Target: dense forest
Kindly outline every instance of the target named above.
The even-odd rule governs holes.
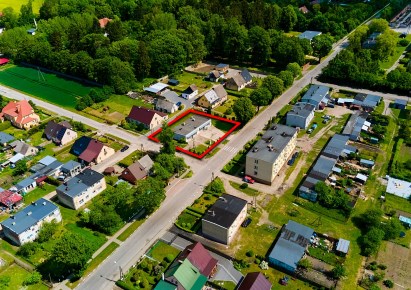
[[[30,0],[18,13],[11,8],[5,8],[0,19],[0,26],[6,27],[6,31],[0,36],[0,51],[17,62],[26,62],[111,86],[118,93],[123,93],[134,87],[135,81],[150,76],[157,77],[167,74],[176,74],[187,65],[197,63],[205,58],[226,60],[230,62],[244,65],[285,67],[288,63],[295,62],[300,65],[304,64],[306,54],[312,53],[310,44],[286,33],[291,31],[318,30],[330,35],[336,40],[342,37],[357,26],[374,12],[388,3],[388,0],[360,1],[349,1],[350,5],[341,5],[334,3],[309,5],[309,1],[274,1],[275,3],[259,0],[252,1],[212,0],[45,0],[38,15],[34,15]],[[396,0],[385,12],[387,17],[400,7],[402,0]],[[35,36],[28,34],[27,29],[34,27],[34,17],[38,24]],[[111,19],[103,29],[98,22],[101,18]],[[304,4],[310,12],[303,14],[298,8]]]

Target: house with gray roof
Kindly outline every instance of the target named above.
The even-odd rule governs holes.
[[[344,256],[348,253],[350,245],[350,241],[340,238],[337,243],[336,246],[336,252],[343,256]]]
[[[72,177],[76,175],[81,172],[82,167],[80,163],[76,161],[71,160],[66,163],[62,165],[61,169],[60,169],[63,174],[67,177]]]
[[[226,86],[227,88],[232,90],[239,91],[243,89],[252,82],[252,77],[248,70],[246,69],[245,69],[240,72],[237,73],[227,80]]]
[[[166,99],[159,98],[156,103],[156,105],[155,109],[158,111],[168,113],[173,113],[177,111],[178,110],[178,106],[173,102]]]
[[[310,41],[310,43],[312,42],[313,38],[322,34],[322,32],[316,31],[312,31],[308,30],[302,33],[297,37],[300,39],[306,39]]]
[[[60,201],[67,206],[71,208],[76,210],[82,206],[100,193],[106,189],[106,184],[104,176],[100,173],[88,168],[56,188],[57,195]]]
[[[4,235],[16,245],[20,246],[28,242],[34,241],[37,237],[43,223],[55,221],[60,223],[62,219],[59,207],[53,203],[43,198],[41,198],[20,211],[1,223]]]
[[[202,130],[207,130],[211,125],[211,119],[203,116],[197,115],[196,115],[190,118],[186,121],[174,128],[174,138],[175,140],[179,140],[187,142],[188,140],[192,138],[196,135]]]
[[[12,135],[2,132],[0,132],[0,144],[1,146],[5,146],[15,139]]]
[[[362,112],[358,111],[353,114],[352,114],[343,131],[342,134],[348,136],[351,141],[358,141],[360,138],[361,130],[368,131],[369,126],[370,124],[366,121],[368,117],[369,114],[366,112]],[[369,125],[367,126],[368,123]]]
[[[300,101],[300,102],[304,103],[308,103],[314,105],[316,110],[321,109],[322,109],[327,105],[330,100],[330,96],[329,94],[330,88],[326,86],[318,85],[311,85],[307,92],[304,95]]]
[[[295,273],[299,261],[304,257],[306,249],[310,243],[310,240],[314,233],[314,230],[306,226],[293,221],[289,220],[287,224],[283,226],[280,235],[269,256],[269,263],[275,267],[281,270],[291,274]]]
[[[215,86],[211,89],[207,91],[197,100],[197,104],[202,107],[207,108],[211,107],[212,108],[216,107],[222,103],[227,100],[228,94],[222,85],[218,85],[216,86]]]
[[[24,142],[19,140],[17,140],[10,143],[10,145],[13,149],[13,150],[16,154],[19,153],[25,156],[25,157],[29,156],[33,156],[37,154],[39,150],[39,149]]]
[[[202,230],[203,236],[212,240],[225,244],[229,244],[233,239],[235,234],[243,222],[247,215],[247,201],[229,194],[223,194],[209,209],[203,217],[202,220]]]
[[[307,103],[298,103],[293,106],[293,108],[287,113],[286,120],[286,124],[287,126],[296,127],[303,129],[307,128],[314,117],[315,107],[314,105]]]
[[[297,129],[295,128],[279,124],[275,124],[275,125],[265,132],[265,133],[262,137],[246,155],[246,166],[245,171],[246,175],[250,176],[257,181],[266,184],[271,184],[278,173],[283,166],[290,157],[296,145],[297,135]]]

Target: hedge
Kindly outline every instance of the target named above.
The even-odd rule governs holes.
[[[121,288],[127,290],[135,290],[136,288],[132,286],[131,286],[125,282],[120,280],[117,280],[115,284]]]
[[[187,212],[187,213],[199,218],[203,218],[202,217],[204,213],[199,212],[196,210],[192,210],[191,207],[187,207],[189,208],[186,208],[185,212]]]
[[[205,213],[197,209],[190,206],[186,208],[188,209],[187,210],[191,211],[190,214],[192,214],[191,212],[198,214],[202,215],[201,216]]]

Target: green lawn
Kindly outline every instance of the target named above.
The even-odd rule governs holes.
[[[232,111],[231,114],[227,114],[227,110],[232,107],[234,103],[234,102],[239,98],[234,96],[228,95],[228,99],[221,105],[213,109],[213,111],[217,112],[221,114],[227,115],[227,117],[234,117],[235,115]]]
[[[134,232],[140,225],[144,223],[145,219],[140,219],[135,221],[132,224],[118,236],[117,239],[121,241],[125,241],[130,235],[134,233]]]
[[[406,49],[406,47],[400,46],[398,44],[393,55],[391,56],[386,60],[380,63],[380,65],[381,69],[387,69],[391,68],[398,59],[403,53]],[[411,41],[411,36],[409,33],[406,38],[407,40]]]
[[[203,193],[198,199],[197,198],[191,206],[190,208],[194,209],[195,210],[204,214],[208,209],[210,207],[217,201],[217,197],[213,195],[207,193]]]
[[[161,241],[159,241],[148,251],[147,255],[156,260],[159,262],[162,262],[164,258],[168,255],[172,255],[173,259],[177,257],[180,252],[179,250]]]
[[[322,261],[333,266],[337,265],[338,264],[343,264],[344,262],[344,258],[341,257],[332,252],[328,252],[325,250],[318,247],[314,248],[315,247],[309,247],[309,255]]]
[[[127,167],[129,166],[139,159],[144,156],[144,153],[141,151],[137,151],[139,150],[135,151],[126,157],[118,163],[120,166]]]
[[[230,123],[218,120],[212,119],[212,125],[218,129],[224,132],[226,132],[230,130],[234,125]]]
[[[65,228],[70,231],[84,237],[86,240],[90,241],[93,246],[93,252],[100,248],[106,241],[107,240],[105,236],[104,235],[97,232],[93,232],[92,230],[85,228],[80,227],[75,224],[71,223],[65,225]]]
[[[229,181],[230,185],[237,190],[242,192],[250,196],[254,196],[258,195],[259,191],[250,187],[245,188],[241,188],[241,184],[231,181]]]
[[[12,7],[15,13],[19,13],[22,4],[27,4],[28,1],[26,0],[3,0],[1,1],[0,2],[0,11],[7,7]],[[43,2],[43,0],[33,0],[32,2],[33,12],[37,14]],[[34,28],[34,24],[33,22],[33,26]]]
[[[214,280],[213,283],[215,285],[217,285],[221,287],[221,289],[228,290],[235,290],[237,285],[234,282],[230,281],[222,281]]]
[[[30,272],[22,268],[16,264],[13,264],[0,273],[0,279],[3,279],[9,277],[10,281],[7,286],[3,287],[3,285],[0,285],[1,289],[7,289],[14,290],[18,289],[37,290],[45,290],[50,289],[42,283],[38,283],[34,285],[27,286],[23,286],[23,284],[24,280],[28,278],[30,276]]]
[[[194,232],[200,220],[200,217],[196,216],[189,211],[188,210],[184,210],[178,217],[175,223],[175,224],[183,229]]]
[[[189,85],[194,84],[196,85],[199,91],[199,93],[201,93],[214,85],[214,83],[208,82],[204,80],[204,76],[198,75],[184,71],[175,78],[179,80],[180,84],[176,86],[171,86],[172,89],[181,92],[183,92]]]
[[[91,87],[83,85],[72,80],[65,79],[56,75],[48,73],[43,73],[39,77],[39,72],[35,69],[19,66],[15,66],[6,70],[0,71],[0,83],[5,85],[11,87],[39,98],[66,108],[74,109],[77,99],[77,97],[87,95],[91,88]]]
[[[45,183],[42,187],[38,187],[33,190],[25,195],[24,198],[24,200],[25,204],[29,204],[34,201],[35,201],[51,192],[55,190],[55,186]]]
[[[384,204],[384,207],[388,207],[394,209],[403,211],[407,212],[411,214],[411,201],[405,199],[391,194],[386,194],[386,200]]]

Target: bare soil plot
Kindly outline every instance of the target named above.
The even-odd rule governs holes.
[[[387,241],[387,246],[379,252],[377,260],[379,264],[383,264],[387,266],[386,272],[385,279],[391,279],[394,283],[394,289],[401,290],[411,288],[411,253],[410,249],[404,247]]]

